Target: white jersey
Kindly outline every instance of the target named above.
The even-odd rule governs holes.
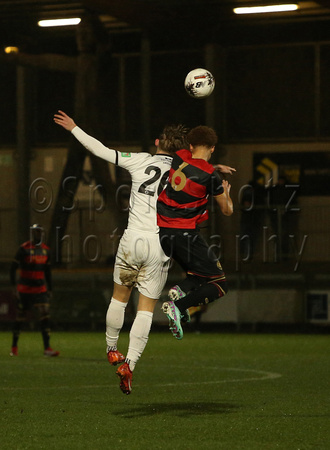
[[[132,178],[132,186],[129,204],[128,229],[132,229],[151,232],[158,233],[157,216],[156,211],[158,195],[163,187],[168,176],[172,161],[172,157],[161,154],[152,155],[147,153],[118,153],[118,165],[128,170]]]
[[[81,142],[83,146],[97,156],[128,170],[132,179],[132,185],[129,206],[128,226],[120,240],[116,256],[114,268],[114,281],[119,284],[130,288],[136,286],[139,292],[147,297],[155,299],[159,298],[165,285],[170,262],[170,258],[166,256],[160,244],[158,232],[156,208],[158,195],[167,178],[172,162],[172,156],[161,154],[152,155],[147,153],[122,153],[106,147],[100,142],[77,127],[72,130],[73,135]]]
[[[158,233],[156,209],[157,203],[157,198],[167,178],[172,162],[172,157],[164,154],[158,154],[152,155],[148,153],[124,153],[108,148],[76,126],[71,133],[90,151],[94,154],[129,171],[132,179],[132,186],[129,205],[128,229],[134,229],[138,231]]]

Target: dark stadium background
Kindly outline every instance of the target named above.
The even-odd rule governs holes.
[[[1,306],[0,325],[7,330],[12,317],[9,288],[8,267],[19,243],[27,238],[29,225],[36,222],[43,224],[53,251],[54,263],[54,325],[60,329],[78,326],[89,330],[103,328],[104,312],[111,293],[112,265],[117,243],[126,221],[125,204],[129,182],[125,173],[110,169],[105,178],[86,162],[81,172],[74,170],[75,163],[66,168],[80,181],[73,186],[75,197],[68,200],[74,207],[65,215],[58,195],[69,149],[79,152],[65,132],[54,125],[52,118],[57,109],[62,109],[75,118],[84,129],[108,145],[124,151],[152,150],[154,139],[165,123],[182,122],[191,127],[201,123],[213,126],[220,137],[214,160],[237,167],[237,173],[230,178],[236,213],[230,219],[218,217],[212,207],[210,220],[202,233],[216,245],[230,282],[231,291],[228,301],[204,314],[202,322],[239,329],[246,325],[256,330],[276,326],[322,330],[327,329],[330,321],[329,300],[330,217],[329,212],[330,104],[330,8],[327,1],[299,2],[300,9],[296,12],[236,17],[231,10],[236,6],[255,5],[258,1],[133,1],[109,2],[104,0],[64,1],[8,1],[0,2],[0,78],[1,82],[0,171],[1,180],[0,219]],[[239,201],[242,187],[257,176],[275,182],[279,174],[285,174],[290,184],[299,184],[297,227],[294,234],[292,253],[289,259],[281,259],[275,251],[271,239],[272,231],[267,216],[263,225],[267,232],[259,237],[258,245],[252,261],[238,253],[241,211]],[[186,94],[183,87],[184,76],[194,67],[208,67],[216,77],[216,90],[207,100],[194,100]],[[77,27],[39,28],[36,22],[41,19],[73,16],[85,17],[91,27],[81,34],[88,40],[92,36],[86,55],[79,50]],[[89,63],[97,80],[79,78],[79,70],[72,69],[80,60],[80,68]],[[95,186],[99,179],[109,181],[106,194],[97,191],[90,204],[90,186]],[[170,274],[170,283],[182,275],[175,265]],[[19,47],[19,53],[5,54],[3,50],[8,45]],[[155,324],[162,325],[162,317],[155,315]]]
[[[329,449],[329,433],[330,215],[329,178],[330,163],[330,7],[328,0],[298,1],[299,9],[295,12],[241,16],[233,15],[233,7],[266,4],[264,0],[0,0],[0,347],[1,449],[98,450],[104,449],[247,450]],[[230,217],[219,217],[214,204],[210,204],[210,218],[201,231],[220,258],[229,282],[229,294],[210,305],[198,324],[195,319],[184,327],[184,337],[180,342],[172,337],[160,307],[169,287],[184,275],[176,265],[171,268],[168,284],[156,309],[148,344],[134,372],[132,395],[122,395],[114,368],[107,363],[105,343],[105,315],[112,292],[112,269],[119,238],[125,227],[130,180],[125,173],[106,164],[91,162],[70,135],[53,123],[53,114],[60,108],[73,117],[80,126],[107,145],[123,152],[153,150],[154,139],[166,123],[205,124],[215,128],[220,138],[212,161],[236,167],[237,173],[229,177],[235,213]],[[28,323],[19,341],[19,357],[9,357],[15,309],[8,269],[19,244],[27,239],[30,224],[42,223],[53,252],[52,346],[61,353],[58,358],[44,358],[37,321]],[[266,204],[255,203],[251,211],[260,218],[254,254],[241,253],[243,212],[240,203],[255,182],[266,196]],[[294,224],[288,257],[278,250],[279,238],[271,224],[284,228],[283,205],[275,205],[272,185],[284,175],[291,193],[298,192],[289,215]],[[199,66],[209,68],[216,78],[216,89],[208,99],[194,100],[185,93],[182,82],[189,71]],[[84,18],[78,27],[38,28],[37,20],[73,16]],[[117,348],[125,354],[136,305],[135,292],[127,312]],[[5,54],[4,47],[17,46],[19,53]]]

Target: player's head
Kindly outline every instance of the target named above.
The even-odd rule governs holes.
[[[188,145],[187,137],[188,129],[184,125],[181,124],[177,125],[169,125],[165,127],[159,137],[155,143],[160,150],[170,154],[172,154],[179,150],[186,148],[189,148],[189,143]]]
[[[191,129],[187,136],[188,141],[190,145],[194,148],[200,146],[206,147],[206,148],[210,149],[214,148],[218,141],[217,133],[211,128],[207,126],[198,126],[192,129]]]
[[[40,245],[42,244],[44,235],[44,231],[41,225],[37,224],[33,224],[30,228],[30,242],[31,240],[34,244],[35,245]]]

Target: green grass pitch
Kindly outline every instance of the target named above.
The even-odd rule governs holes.
[[[151,332],[147,347],[134,372],[132,393],[128,397],[120,391],[115,369],[108,364],[105,352],[105,338],[103,333],[52,333],[52,346],[62,352],[58,358],[45,358],[42,354],[41,336],[35,332],[22,333],[19,344],[19,357],[9,357],[11,334],[2,331],[0,344],[1,402],[1,431],[0,446],[1,450],[42,449],[91,449],[172,449],[176,450],[213,449],[237,450],[272,449],[301,450],[305,449],[326,450],[330,448],[330,348],[328,335],[204,333],[200,334],[186,333],[182,341],[176,341],[169,332],[159,333]],[[118,350],[125,352],[127,348],[128,334],[122,333]]]

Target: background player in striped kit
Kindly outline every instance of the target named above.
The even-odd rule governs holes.
[[[27,312],[33,308],[38,309],[41,330],[44,348],[44,355],[52,357],[59,355],[59,352],[54,350],[50,347],[50,309],[49,300],[51,296],[52,286],[52,282],[50,260],[50,249],[47,245],[43,243],[43,229],[39,224],[33,224],[30,229],[30,240],[22,244],[17,252],[14,260],[11,265],[10,272],[10,280],[14,290],[14,294],[17,300],[16,307],[17,307],[16,318],[13,329],[13,338],[10,356],[18,356],[18,342],[21,330],[22,323],[27,320]],[[20,274],[18,282],[16,284],[16,274],[18,267]]]

